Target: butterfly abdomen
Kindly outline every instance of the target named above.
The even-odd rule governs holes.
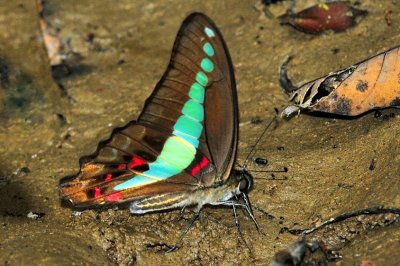
[[[237,192],[237,188],[239,184],[240,180],[239,176],[232,176],[228,182],[210,187],[202,187],[193,191],[185,191],[169,193],[160,194],[133,201],[130,206],[130,212],[136,214],[173,209],[190,206],[196,206],[196,211],[199,211],[205,204],[217,205],[233,197]]]
[[[194,204],[190,200],[188,196],[188,192],[184,191],[179,193],[172,193],[157,195],[149,197],[139,200],[133,201],[130,206],[130,212],[134,214],[141,214],[149,212],[159,211],[164,210],[177,208]]]

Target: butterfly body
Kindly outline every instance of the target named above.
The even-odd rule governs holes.
[[[236,87],[232,63],[225,43],[219,30],[209,18],[199,13],[194,13],[184,21],[176,38],[167,70],[146,102],[142,112],[137,119],[124,127],[115,129],[110,138],[100,143],[95,154],[80,159],[81,168],[78,174],[62,178],[59,187],[61,198],[71,203],[75,207],[88,208],[129,202],[131,213],[138,214],[194,206],[199,211],[205,204],[224,205],[231,204],[230,199],[247,193],[252,188],[252,176],[244,170],[232,170],[236,155],[238,136],[238,117]]]
[[[200,211],[204,205],[220,205],[235,196],[245,192],[247,193],[252,187],[252,180],[250,174],[246,172],[234,171],[226,182],[209,187],[205,187],[192,191],[177,192],[161,194],[133,201],[130,205],[130,212],[136,214],[141,214],[149,212],[158,211],[181,208],[191,206],[195,207],[196,211]]]

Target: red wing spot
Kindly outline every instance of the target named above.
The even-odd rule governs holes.
[[[112,179],[112,174],[107,174],[106,178],[105,179],[106,182]]]
[[[120,201],[122,197],[122,194],[120,192],[116,192],[116,193],[111,194],[107,196],[106,195],[106,200],[112,202]]]
[[[132,159],[132,161],[137,163],[141,165],[144,164],[146,164],[146,161],[140,158],[141,157],[134,156]]]
[[[199,172],[200,172],[201,169],[199,165],[196,165],[191,171],[191,175],[194,176]]]
[[[200,167],[203,168],[207,166],[209,162],[210,161],[206,158],[208,157],[203,157],[200,163]]]
[[[126,165],[127,164],[120,164],[119,166],[118,164],[118,169],[122,170],[125,169]]]
[[[132,163],[130,163],[128,167],[131,169],[135,168],[135,167],[143,165],[147,163],[146,161],[136,156],[132,157]]]
[[[95,187],[94,189],[95,193],[94,192],[94,197],[97,198],[102,196],[101,189],[99,187]]]
[[[204,156],[200,162],[192,168],[191,173],[192,176],[196,176],[197,172],[198,173],[209,164],[209,160]]]

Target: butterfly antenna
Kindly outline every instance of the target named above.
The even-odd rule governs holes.
[[[243,168],[246,168],[247,165],[249,160],[252,153],[255,152],[257,146],[263,137],[266,133],[269,128],[272,124],[273,122],[277,120],[277,116],[274,116],[273,120],[272,118],[271,120],[264,129],[262,133],[257,140],[248,154],[243,164]]]
[[[252,172],[261,173],[284,173],[288,172],[288,168],[286,167],[285,167],[281,170],[258,170],[248,169],[246,170],[250,172],[254,173]]]

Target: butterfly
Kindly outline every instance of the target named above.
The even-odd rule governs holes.
[[[74,207],[85,208],[129,202],[130,213],[137,214],[183,208],[190,206],[195,208],[195,214],[184,232],[186,233],[197,218],[203,205],[226,205],[245,208],[256,224],[247,195],[253,185],[253,177],[245,169],[237,170],[233,168],[236,157],[238,141],[238,108],[236,87],[233,66],[227,47],[219,30],[210,18],[200,13],[193,13],[185,19],[177,35],[168,67],[151,95],[146,101],[143,110],[136,121],[132,121],[124,127],[115,129],[110,138],[99,143],[97,150],[93,155],[80,158],[80,173],[60,179],[59,189],[62,199],[70,202]],[[239,197],[244,199],[244,203],[239,202]],[[182,241],[183,234],[175,247]]]

